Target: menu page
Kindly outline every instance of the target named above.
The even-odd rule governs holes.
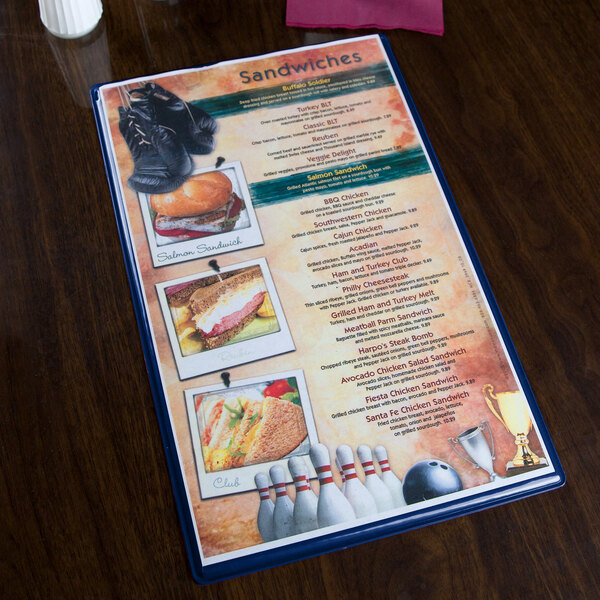
[[[531,478],[553,467],[436,171],[379,36],[368,36],[103,86],[100,91],[115,180],[141,286],[146,313],[203,565],[208,565],[397,516]]]

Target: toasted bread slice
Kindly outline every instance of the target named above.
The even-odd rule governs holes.
[[[242,449],[245,453],[244,465],[248,465],[281,459],[297,447],[307,435],[307,430],[302,408],[292,402],[275,398],[267,397],[263,402],[261,423],[255,430],[250,439],[246,438],[246,442]]]

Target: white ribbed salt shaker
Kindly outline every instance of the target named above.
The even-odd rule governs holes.
[[[101,0],[39,0],[40,16],[42,22],[51,33],[59,37],[69,39],[83,37],[94,29],[101,18],[103,9]]]

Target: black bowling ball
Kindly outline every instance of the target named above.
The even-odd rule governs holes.
[[[441,461],[434,459],[428,459],[417,463],[410,468],[404,477],[403,486],[403,494],[407,504],[412,504],[462,490],[463,486],[461,481],[455,470],[449,465]]]

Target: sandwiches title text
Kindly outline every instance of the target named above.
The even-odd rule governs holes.
[[[344,54],[338,57],[327,55],[323,58],[315,60],[310,58],[303,63],[291,64],[287,62],[276,69],[266,69],[262,71],[250,71],[244,70],[239,73],[243,83],[258,82],[273,79],[280,77],[287,77],[295,74],[306,73],[312,71],[324,70],[354,63],[363,62],[359,52],[355,52],[350,55]]]

